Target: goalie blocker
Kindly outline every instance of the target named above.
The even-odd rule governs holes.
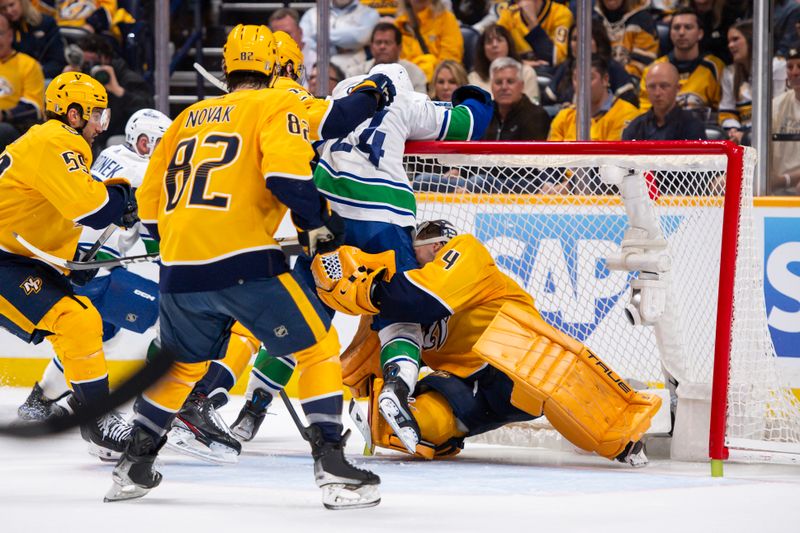
[[[450,239],[451,226],[443,239],[418,239],[414,245],[422,268],[395,275],[382,276],[393,271],[389,256],[377,257],[348,246],[317,257],[312,266],[319,294],[327,304],[344,313],[370,315],[387,308],[400,317],[407,316],[428,324],[422,358],[436,372],[420,380],[413,411],[421,432],[417,455],[427,458],[458,453],[463,437],[479,434],[515,421],[529,420],[544,415],[563,436],[579,448],[638,466],[646,463],[639,442],[661,404],[659,396],[635,391],[602,360],[581,343],[550,326],[540,316],[531,297],[497,268],[486,248],[474,237],[466,234]],[[364,326],[363,321],[355,340],[342,356],[344,382],[359,396],[380,389],[373,380],[379,375],[376,335]],[[377,415],[376,405],[370,406],[371,440],[377,445],[402,451],[406,450]]]

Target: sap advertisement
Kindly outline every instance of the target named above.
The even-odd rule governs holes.
[[[780,356],[800,358],[800,216],[774,216],[764,215],[763,221],[764,255],[764,291],[768,326],[776,351]]]

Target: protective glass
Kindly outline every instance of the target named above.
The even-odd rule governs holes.
[[[94,108],[91,113],[89,121],[91,123],[98,127],[101,131],[105,131],[108,127],[110,122],[111,110],[107,108]]]

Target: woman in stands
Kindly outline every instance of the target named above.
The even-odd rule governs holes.
[[[452,60],[444,60],[438,64],[433,74],[433,79],[430,85],[430,96],[433,101],[451,102],[453,92],[458,88],[469,83],[466,71],[460,62]]]
[[[473,70],[469,73],[468,78],[469,83],[480,87],[491,92],[491,87],[489,67],[493,60],[502,57],[510,57],[522,63],[508,30],[502,26],[494,24],[486,28],[480,37],[476,51]],[[523,91],[533,103],[540,104],[540,94],[537,74],[533,68],[523,63],[522,75],[524,84]]]
[[[751,98],[753,30],[751,19],[735,23],[728,31],[728,47],[734,62],[724,69],[722,79],[722,98],[720,104],[719,120],[722,127],[727,131],[730,140],[739,144],[750,145],[749,136],[751,124],[752,103]],[[773,58],[772,67],[773,91],[773,97],[778,96],[786,91],[786,62],[781,58]]]
[[[608,64],[610,88],[615,97],[621,98],[638,107],[639,101],[631,77],[623,65],[611,58],[611,43],[603,25],[595,23],[592,27],[592,42],[591,47],[592,55],[602,57]],[[558,105],[563,107],[572,104],[574,99],[574,91],[572,81],[572,73],[575,66],[575,59],[577,55],[578,39],[577,25],[570,28],[570,43],[567,60],[557,67],[550,82],[543,92],[542,100],[545,105]]]
[[[0,10],[9,21],[14,31],[14,41],[13,46],[17,51],[27,54],[35,59],[42,65],[45,79],[50,79],[61,73],[66,65],[63,42],[62,42],[58,27],[54,18],[43,14],[33,7],[30,0],[6,0],[0,3]]]

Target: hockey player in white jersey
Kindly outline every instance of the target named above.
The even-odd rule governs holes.
[[[103,342],[109,341],[122,329],[143,333],[154,325],[158,315],[158,287],[156,282],[133,273],[122,267],[111,270],[89,271],[77,271],[70,277],[77,286],[76,293],[90,298],[103,318]],[[127,178],[134,189],[140,185],[153,150],[171,123],[167,116],[154,109],[142,109],[133,114],[126,124],[126,143],[107,147],[96,159],[91,169],[94,178],[101,181],[117,177]],[[43,420],[64,412],[63,402],[56,403],[70,393],[64,375],[63,367],[57,357],[53,357],[46,368],[40,381],[35,384],[28,398],[18,409],[18,416],[25,421]],[[118,235],[108,240],[97,253],[96,259],[109,259],[123,256],[141,240],[148,253],[156,250],[157,246],[138,222],[132,229],[118,230]],[[91,247],[103,232],[85,226],[79,242],[79,249],[85,250]],[[113,459],[97,449],[92,451],[103,459]]]
[[[371,253],[393,250],[398,271],[418,268],[412,242],[416,219],[416,199],[402,162],[406,140],[475,140],[481,138],[492,116],[492,96],[478,87],[464,86],[453,92],[453,106],[434,103],[425,95],[415,92],[405,69],[400,64],[381,64],[374,67],[369,74],[383,73],[393,80],[397,94],[393,104],[363,123],[345,138],[325,142],[318,150],[320,157],[313,179],[332,207],[346,222],[345,244],[353,245]],[[419,431],[408,407],[409,395],[414,389],[418,375],[422,334],[419,324],[385,321],[378,316],[373,323],[381,341],[381,360],[385,381],[380,402],[381,412],[404,444],[413,451],[419,438]],[[261,365],[257,359],[248,386],[248,400],[231,429],[243,440],[250,440],[255,434],[273,397],[287,383],[293,367],[292,362],[276,359]],[[339,99],[366,76],[357,76],[338,83],[332,96]],[[295,267],[313,285],[310,269],[310,257],[300,256]]]

